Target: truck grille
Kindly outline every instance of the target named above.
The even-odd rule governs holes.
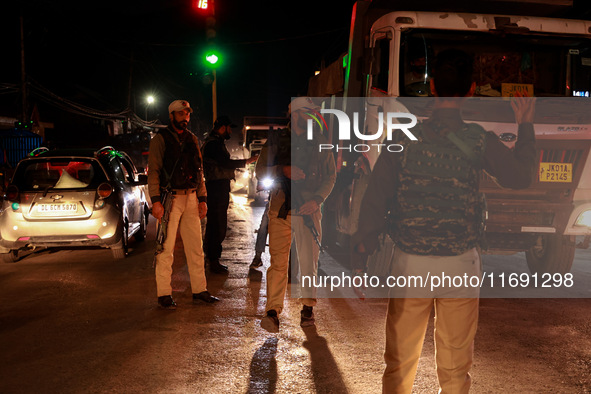
[[[575,175],[580,164],[584,164],[584,159],[582,160],[583,156],[587,153],[587,149],[538,149],[538,156],[539,160],[538,163],[542,162],[557,163],[572,163],[573,179],[576,179]],[[481,181],[483,181],[486,186],[490,187],[494,179],[483,171],[481,175]],[[537,176],[535,177],[533,185],[539,184]]]
[[[583,150],[571,150],[549,149],[548,150],[540,149],[539,156],[539,162],[564,163],[573,163],[573,173],[576,173],[576,168],[584,152]]]

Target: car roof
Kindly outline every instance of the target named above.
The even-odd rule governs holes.
[[[86,148],[80,149],[62,149],[54,150],[43,152],[35,156],[39,158],[44,157],[62,157],[66,156],[79,157],[85,157],[94,158],[97,151],[98,150]]]
[[[99,149],[85,148],[78,148],[60,149],[50,150],[45,147],[41,147],[34,150],[29,154],[27,158],[64,157],[73,157],[96,158],[108,154],[116,155],[121,157],[125,157],[131,161],[130,157],[125,152],[117,150],[110,146],[105,146]]]

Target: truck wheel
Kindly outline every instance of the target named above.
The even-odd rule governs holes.
[[[18,254],[18,250],[11,250],[7,253],[2,253],[1,256],[3,262],[6,263],[13,263],[17,262],[19,258]]]
[[[120,241],[111,248],[112,255],[115,260],[123,259],[127,256],[128,252],[128,227],[125,221],[121,227],[121,237]]]
[[[529,269],[532,273],[557,273],[564,274],[570,272],[574,258],[575,250],[575,236],[551,235],[543,235],[538,239],[538,243],[526,252],[526,258]]]

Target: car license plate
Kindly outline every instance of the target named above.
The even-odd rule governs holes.
[[[539,169],[539,182],[562,182],[567,183],[572,182],[572,163],[553,163],[541,162]]]
[[[39,213],[76,213],[78,208],[76,203],[60,203],[58,204],[39,204],[37,209]]]

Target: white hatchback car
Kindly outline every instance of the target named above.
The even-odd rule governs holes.
[[[80,247],[89,246],[110,248],[115,259],[125,258],[128,251],[128,241],[133,235],[138,242],[145,238],[149,212],[144,190],[148,176],[139,173],[128,155],[109,146],[96,150],[81,149],[48,151],[45,147],[35,151],[19,163],[7,189],[0,214],[0,258],[7,262],[16,261],[21,250],[42,247]]]

